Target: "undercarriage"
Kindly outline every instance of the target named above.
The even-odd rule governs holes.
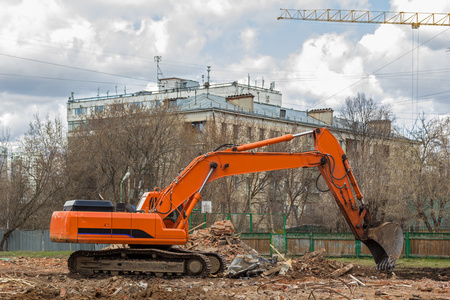
[[[212,275],[218,275],[224,272],[225,266],[224,260],[220,254],[213,252],[195,252],[172,248],[168,250],[154,249],[125,249],[117,249],[94,251],[86,251],[82,250],[74,252],[69,258],[68,263],[68,267],[71,273],[77,273],[86,276],[92,276],[98,274],[121,275],[144,275],[160,277],[178,277],[182,276],[205,277]]]

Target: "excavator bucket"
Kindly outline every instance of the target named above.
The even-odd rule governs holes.
[[[401,255],[403,247],[403,232],[400,226],[396,224],[388,222],[382,223],[370,224],[366,231],[367,240],[363,241],[363,242],[371,252],[377,265],[377,269],[387,271],[392,271]]]

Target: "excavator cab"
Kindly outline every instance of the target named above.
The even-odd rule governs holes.
[[[385,271],[392,271],[401,255],[403,248],[404,241],[403,236],[403,232],[400,226],[396,224],[388,222],[380,223],[382,222],[371,222],[365,230],[365,232],[367,239],[362,241],[370,251],[377,265],[377,269]]]

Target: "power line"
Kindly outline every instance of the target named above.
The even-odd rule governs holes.
[[[42,76],[24,75],[18,74],[4,73],[0,73],[0,77],[1,76],[22,77],[27,78],[43,79],[48,80],[58,80],[62,81],[81,82],[87,83],[106,84],[117,84],[117,82],[113,82],[95,81],[77,79],[61,78]],[[141,84],[128,84],[126,85],[139,86],[145,86],[147,85]]]
[[[55,63],[39,60],[28,58],[11,55],[3,53],[0,53],[1,56],[9,57],[13,58],[18,59],[35,62],[54,66],[72,69],[88,72],[106,75],[124,78],[143,81],[144,81],[148,82],[152,80],[146,79],[145,79],[129,76],[111,73],[94,70],[77,67],[71,66]]]

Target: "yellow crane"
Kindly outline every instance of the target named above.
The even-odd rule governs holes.
[[[415,29],[416,29],[423,25],[450,26],[450,13],[428,13],[406,12],[388,12],[376,11],[354,10],[322,9],[312,10],[281,9],[281,14],[278,18],[278,20],[283,19],[317,21],[337,22],[360,23],[385,24],[393,24],[410,25]]]

